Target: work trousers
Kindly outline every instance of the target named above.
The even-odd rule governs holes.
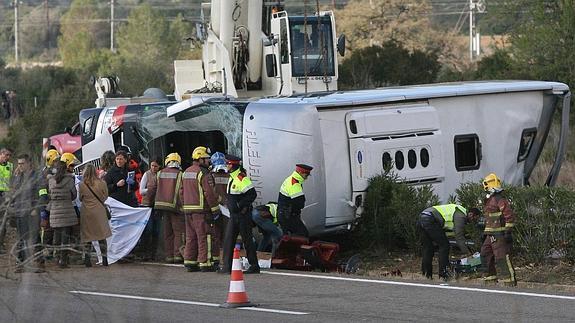
[[[500,282],[515,284],[516,280],[514,268],[510,258],[510,254],[512,249],[512,244],[506,241],[502,235],[495,236],[493,235],[487,235],[481,248],[481,259],[483,270],[487,273],[487,277],[492,278],[497,278]]]
[[[163,221],[164,239],[165,255],[167,260],[174,260],[174,258],[181,258],[180,248],[183,244],[185,232],[185,218],[182,214],[168,211],[161,211]]]
[[[252,233],[252,221],[250,217],[251,209],[244,213],[232,213],[226,229],[223,246],[223,255],[222,270],[226,272],[231,271],[231,266],[232,264],[234,247],[237,241],[238,234],[241,234],[242,239],[250,266],[254,268],[259,268],[257,257],[256,248]]]
[[[144,257],[151,259],[158,259],[161,252],[159,249],[160,245],[159,236],[160,238],[161,221],[162,221],[161,217],[156,210],[152,210],[152,212],[148,221],[145,228],[139,243]]]
[[[272,255],[275,254],[275,251],[283,234],[282,230],[278,226],[274,224],[272,219],[266,218],[261,217],[260,213],[256,208],[252,212],[252,219],[261,230],[263,234],[262,238],[258,245],[257,251],[268,251],[271,243],[272,248],[271,249]]]
[[[59,248],[57,253],[58,257],[63,264],[68,264],[69,250],[65,250],[68,248],[72,248],[72,246],[70,245],[73,228],[73,226],[68,226],[62,227],[53,228],[54,232],[54,246]]]
[[[212,225],[208,226],[208,233],[211,237],[211,262],[219,262],[220,258],[220,254],[223,240],[229,219],[225,215],[220,215],[218,219],[214,221]]]
[[[41,252],[42,248],[40,243],[39,224],[37,217],[31,216],[27,216],[15,218],[18,237],[18,251],[17,253],[18,259],[21,263],[35,256],[36,255],[38,262],[42,262],[43,258]]]
[[[6,234],[6,230],[8,225],[8,211],[7,213],[8,206],[4,198],[5,192],[0,192],[0,250],[4,249],[4,242]]]
[[[278,206],[278,221],[283,231],[283,233],[288,234],[300,236],[309,237],[309,233],[305,225],[301,219],[301,211],[294,212],[290,206]]]
[[[211,265],[208,261],[208,244],[207,225],[205,221],[205,214],[199,213],[194,213],[185,215],[186,235],[186,242],[184,254],[184,265],[196,265],[199,263],[199,267],[206,267]]]
[[[448,277],[449,271],[449,241],[440,223],[430,214],[426,213],[422,213],[417,224],[421,239],[422,245],[422,271],[423,275],[430,279],[432,278],[432,263],[434,252],[434,244],[439,245],[439,277],[444,278]]]

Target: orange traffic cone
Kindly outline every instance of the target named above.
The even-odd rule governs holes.
[[[245,288],[242,269],[239,257],[239,245],[236,245],[234,250],[232,266],[231,273],[231,277],[228,296],[226,303],[219,306],[227,308],[248,307],[257,306],[256,304],[252,304],[249,300]]]

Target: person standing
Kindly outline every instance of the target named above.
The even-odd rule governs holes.
[[[305,196],[303,190],[303,182],[309,177],[313,167],[303,164],[297,164],[294,172],[283,181],[278,198],[278,219],[284,233],[308,237],[309,233],[305,225],[301,219],[301,211],[305,205]]]
[[[58,255],[58,264],[60,268],[67,268],[69,263],[68,255],[69,251],[64,249],[69,247],[73,226],[78,225],[78,218],[73,203],[77,196],[77,189],[76,191],[74,176],[68,172],[66,163],[62,161],[55,162],[56,173],[49,178],[49,190],[50,200],[48,209],[50,213],[50,224],[54,231],[54,245],[60,248]]]
[[[109,197],[113,198],[120,202],[132,207],[136,207],[137,205],[136,199],[132,191],[129,190],[129,186],[127,182],[128,174],[127,164],[128,160],[128,156],[126,152],[120,149],[115,155],[115,165],[108,171],[104,177],[108,189]]]
[[[417,225],[423,247],[422,254],[422,273],[427,279],[432,279],[432,263],[434,252],[434,244],[438,245],[439,249],[439,275],[440,279],[447,280],[451,278],[449,268],[449,237],[455,237],[458,247],[463,253],[467,254],[471,253],[465,242],[464,230],[467,221],[473,219],[473,212],[469,212],[462,206],[455,204],[444,204],[430,207],[421,212]]]
[[[91,164],[87,164],[83,172],[83,176],[82,181],[79,186],[79,198],[82,203],[80,213],[81,241],[85,246],[84,261],[85,267],[91,267],[91,257],[92,241],[98,241],[102,256],[102,266],[108,266],[107,255],[106,257],[107,243],[106,239],[112,235],[111,229],[108,221],[106,209],[104,203],[108,196],[107,187],[106,183],[97,177],[95,165]]]
[[[483,187],[487,194],[483,204],[483,213],[485,220],[485,226],[484,233],[485,239],[481,248],[481,262],[486,276],[483,278],[486,283],[499,281],[508,286],[516,286],[516,282],[515,271],[510,256],[512,249],[513,238],[512,237],[512,230],[514,226],[515,216],[509,200],[503,196],[503,189],[501,185],[501,181],[496,174],[492,173],[483,178]]]
[[[223,246],[223,263],[218,273],[230,273],[231,269],[234,246],[236,243],[238,234],[241,234],[243,243],[245,248],[250,267],[245,273],[250,274],[260,272],[254,240],[252,235],[251,214],[253,201],[257,198],[257,194],[252,182],[241,165],[241,159],[232,155],[227,155],[226,158],[228,172],[230,176],[227,188],[227,206],[230,212],[230,219],[227,226]]]
[[[161,166],[161,160],[158,158],[153,158],[150,162],[150,169],[145,172],[142,177],[139,188],[140,195],[142,196],[142,206],[154,208],[155,198],[157,186],[157,176]],[[159,240],[161,225],[161,217],[153,208],[152,213],[143,233],[141,242],[145,253],[145,257],[155,260],[159,245]]]
[[[115,154],[113,151],[109,150],[104,152],[100,158],[100,166],[98,170],[97,171],[98,178],[103,179],[107,173],[115,164]]]
[[[226,204],[226,192],[229,179],[229,175],[227,172],[225,156],[222,152],[215,152],[210,159],[212,176],[214,177],[215,191],[218,196],[218,200],[220,207],[220,212],[215,215],[213,224],[210,229],[212,245],[211,261],[216,269],[220,267],[220,256],[223,239],[229,218],[229,212],[225,206]]]
[[[183,259],[180,250],[184,240],[185,228],[185,222],[183,214],[181,212],[181,206],[180,193],[182,177],[182,172],[180,168],[181,162],[181,156],[177,153],[170,153],[165,159],[164,163],[166,167],[158,172],[157,179],[157,185],[154,208],[159,211],[162,216],[164,231],[164,244],[166,257],[165,260],[169,263],[182,263]]]
[[[269,250],[270,242],[272,246],[271,251],[273,256],[283,234],[282,230],[278,227],[277,210],[277,203],[273,202],[269,202],[268,204],[255,207],[252,213],[252,219],[263,232],[263,236],[258,246],[257,251],[264,252]]]
[[[38,202],[38,206],[40,214],[41,238],[41,242],[44,247],[51,246],[53,242],[53,230],[50,226],[49,219],[49,212],[46,210],[49,202],[48,185],[48,176],[55,174],[54,163],[62,157],[60,155],[56,149],[51,149],[47,151],[45,158],[45,164],[40,173],[40,184],[38,190],[39,201]]]
[[[214,214],[219,213],[219,207],[217,194],[214,187],[214,180],[208,169],[210,161],[210,156],[206,147],[200,146],[195,148],[192,154],[192,165],[185,170],[183,174],[182,193],[182,203],[185,216],[186,234],[186,242],[184,254],[184,264],[189,272],[200,271],[205,272],[214,270],[209,256],[211,255],[211,236],[208,232],[208,228],[213,225]]]
[[[11,196],[11,214],[15,217],[18,236],[18,245],[21,251],[18,254],[19,265],[17,267],[15,272],[24,272],[24,267],[22,264],[34,257],[35,254],[41,251],[40,237],[39,233],[40,225],[40,219],[37,207],[38,205],[38,196],[39,178],[35,170],[32,168],[30,158],[26,153],[17,157],[18,166],[12,179],[12,183],[10,192]],[[41,254],[37,261],[38,266],[34,268],[34,272],[38,273],[43,272],[44,263]]]
[[[14,169],[13,163],[9,161],[13,153],[11,149],[5,148],[0,149],[0,217],[1,215],[0,224],[0,254],[5,253],[4,241],[6,233],[6,228],[8,220],[7,206],[5,202],[6,196],[9,190],[11,179]]]

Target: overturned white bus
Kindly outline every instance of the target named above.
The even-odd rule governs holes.
[[[304,186],[307,203],[301,216],[312,235],[350,229],[359,214],[370,177],[382,173],[385,167],[390,167],[405,181],[412,184],[430,184],[444,202],[463,182],[477,181],[490,172],[496,172],[507,184],[526,185],[545,144],[556,111],[561,111],[561,131],[556,150],[555,162],[546,183],[553,186],[557,178],[565,150],[568,127],[570,90],[563,83],[532,81],[491,81],[398,87],[347,92],[334,92],[247,101],[229,101],[224,98],[204,99],[197,97],[166,107],[142,111],[130,131],[137,134],[149,152],[156,151],[165,154],[179,149],[184,155],[198,145],[205,145],[216,151],[240,155],[258,193],[258,203],[276,200],[283,179],[291,173],[296,163],[314,165],[314,171]]]

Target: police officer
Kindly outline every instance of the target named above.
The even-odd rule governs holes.
[[[467,254],[471,253],[465,243],[464,229],[466,222],[474,217],[474,212],[469,212],[462,206],[455,204],[444,204],[430,207],[421,212],[417,225],[420,234],[423,247],[422,254],[422,271],[425,276],[430,279],[432,278],[432,262],[434,251],[434,244],[439,245],[439,275],[440,279],[448,280],[450,278],[449,267],[449,237],[455,237],[458,247],[463,253]]]
[[[10,183],[14,168],[13,164],[9,160],[13,153],[11,149],[5,148],[0,149],[0,217],[1,215],[0,224],[0,254],[5,253],[4,242],[6,231],[6,226],[8,222],[7,211],[6,213],[7,207],[5,200],[6,196],[9,190]]]
[[[182,197],[183,210],[185,214],[186,236],[186,242],[184,254],[184,264],[188,271],[192,272],[200,270],[201,272],[213,271],[214,268],[209,260],[209,255],[211,255],[211,236],[208,232],[208,227],[213,224],[214,215],[219,212],[219,207],[217,194],[214,187],[215,185],[214,180],[208,169],[210,161],[210,156],[206,147],[200,146],[195,148],[192,154],[192,165],[183,172]]]
[[[483,187],[487,194],[483,204],[483,213],[485,220],[485,226],[484,233],[485,239],[481,249],[481,260],[484,271],[488,274],[483,278],[486,283],[499,281],[508,286],[516,286],[516,280],[514,268],[510,258],[510,254],[512,250],[512,230],[514,226],[515,215],[511,207],[510,201],[502,195],[503,189],[501,185],[501,181],[496,174],[492,173],[483,178]]]
[[[164,163],[166,167],[158,172],[156,192],[154,207],[162,215],[164,231],[164,241],[166,262],[171,263],[182,263],[183,259],[180,252],[180,248],[182,245],[183,237],[185,230],[185,223],[183,214],[181,212],[180,192],[182,177],[182,173],[180,169],[181,161],[181,156],[177,153],[170,153],[165,159]]]
[[[238,234],[241,234],[250,267],[245,273],[250,274],[260,272],[255,245],[252,234],[251,216],[252,204],[255,199],[257,194],[251,180],[247,175],[245,170],[240,164],[240,158],[227,154],[226,159],[228,172],[230,176],[227,188],[227,205],[230,212],[230,220],[227,227],[223,247],[223,263],[219,273],[229,273],[231,270],[233,250]]]
[[[284,233],[308,237],[309,235],[307,228],[301,219],[301,211],[305,205],[305,196],[303,190],[303,182],[309,177],[313,167],[303,164],[297,164],[294,172],[283,181],[278,198],[278,219]]]

